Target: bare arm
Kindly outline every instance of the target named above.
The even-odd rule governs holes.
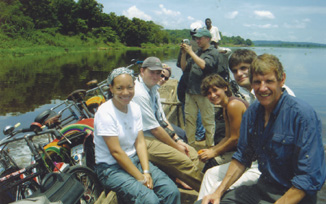
[[[215,192],[212,194],[208,195],[203,198],[202,204],[206,204],[210,203],[215,204],[219,204],[220,202],[220,200],[223,195],[235,181],[239,179],[246,169],[244,165],[237,161],[238,160],[233,159],[231,162],[227,172],[222,182]]]
[[[192,47],[186,44],[182,44],[181,46],[182,50],[183,50],[190,55],[190,56],[194,61],[201,69],[205,69],[206,62],[204,61],[206,60],[204,60],[198,56],[196,54],[192,49]]]
[[[176,149],[185,154],[187,154],[186,148],[182,145],[179,144],[175,142],[163,128],[159,126],[159,127],[150,130],[150,131],[155,137],[156,138],[160,141]]]
[[[246,109],[245,105],[242,102],[234,100],[228,104],[227,109],[227,118],[225,118],[226,123],[228,127],[226,131],[227,135],[226,136],[227,140],[217,147],[218,148],[213,147],[213,149],[216,155],[219,155],[236,148],[237,144],[240,134],[240,128],[241,124],[242,116]]]
[[[296,204],[300,202],[305,196],[306,195],[304,191],[296,188],[292,186],[282,197],[275,202],[275,204]]]
[[[228,104],[227,109],[227,117],[225,114],[225,110],[223,110],[223,115],[225,120],[225,124],[226,132],[225,137],[216,145],[210,149],[202,151],[204,152],[199,155],[200,159],[204,162],[211,158],[218,156],[224,153],[232,150],[236,148],[237,144],[240,134],[240,128],[241,124],[242,116],[246,109],[245,105],[242,102],[234,100]]]
[[[135,142],[135,147],[143,170],[150,170],[149,167],[149,163],[147,149],[146,143],[144,137],[143,132],[142,130],[138,132],[138,134],[137,138]],[[153,184],[151,176],[149,173],[144,173],[144,175],[146,178],[147,183],[145,183],[146,186],[151,189],[153,188]]]
[[[189,149],[188,144],[187,144],[181,139],[182,140],[177,140],[176,144],[177,143],[179,145],[183,146],[185,149],[185,153],[188,157],[189,155]],[[169,125],[167,126],[169,129],[174,131],[174,130],[171,124],[166,120],[165,122]],[[179,137],[176,133],[173,137],[173,140],[175,140],[179,138]]]

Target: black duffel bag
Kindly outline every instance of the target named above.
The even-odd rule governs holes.
[[[78,202],[83,195],[84,193],[84,187],[82,183],[76,179],[76,178],[73,174],[65,173],[49,173],[42,179],[41,188],[33,194],[30,198],[33,198],[46,195],[44,196],[51,202],[55,202],[60,201],[65,204],[73,204]]]

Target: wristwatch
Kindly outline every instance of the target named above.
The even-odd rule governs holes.
[[[150,174],[150,171],[148,170],[143,170],[143,173]]]

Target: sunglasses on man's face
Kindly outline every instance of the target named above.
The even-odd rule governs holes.
[[[169,80],[169,77],[168,77],[163,74],[161,74],[161,78],[164,78],[165,81]]]

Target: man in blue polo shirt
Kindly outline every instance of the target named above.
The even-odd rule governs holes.
[[[237,152],[234,155],[227,173],[221,184],[214,193],[204,197],[203,201],[197,201],[206,204],[211,203],[215,204],[236,203],[250,204],[261,203],[308,203],[306,204],[316,203],[316,195],[323,185],[326,177],[326,169],[324,151],[321,134],[321,122],[315,111],[308,104],[297,98],[290,96],[286,90],[282,90],[286,77],[282,65],[276,57],[267,53],[256,58],[251,65],[249,73],[250,82],[257,99],[247,110],[242,120]],[[250,167],[252,162],[257,159],[258,161],[259,169],[261,173],[258,183],[248,186],[241,186],[234,190],[226,192],[229,187],[243,174],[246,168]]]

